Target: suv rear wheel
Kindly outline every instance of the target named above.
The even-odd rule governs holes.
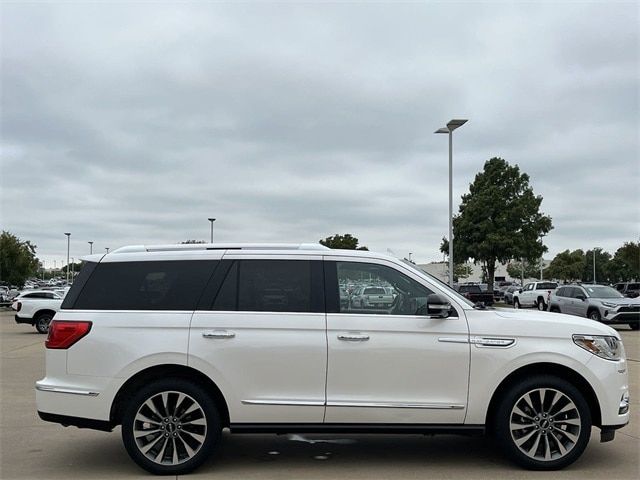
[[[582,394],[570,383],[557,377],[545,375],[538,375],[519,382],[510,389],[501,400],[497,410],[495,428],[497,439],[508,456],[517,463],[526,468],[536,470],[554,470],[563,468],[571,464],[582,454],[589,440],[591,429],[591,417],[589,408]]]
[[[35,327],[38,332],[42,334],[47,334],[49,329],[49,325],[53,317],[50,313],[41,313],[36,317],[35,322]]]
[[[219,441],[221,434],[221,425],[218,412],[214,402],[200,387],[186,380],[173,378],[157,381],[145,386],[134,395],[124,413],[122,424],[122,435],[125,448],[130,456],[138,465],[151,473],[165,475],[180,475],[188,473],[200,466],[208,457]]]

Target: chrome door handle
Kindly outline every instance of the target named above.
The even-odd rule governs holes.
[[[212,331],[206,331],[201,334],[205,338],[222,339],[235,337],[235,333],[233,332],[228,331],[224,330],[216,330]]]
[[[338,334],[337,338],[340,340],[345,341],[367,341],[370,339],[369,335],[363,334]]]

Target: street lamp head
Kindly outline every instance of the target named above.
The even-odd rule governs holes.
[[[454,130],[463,125],[469,120],[466,119],[452,119],[447,123],[447,127],[450,132],[454,131]]]
[[[208,221],[213,222],[217,219],[215,218],[208,218]]]
[[[440,128],[433,133],[440,134],[446,134],[450,133],[449,129],[444,127],[442,128]]]
[[[64,235],[69,236],[72,234],[70,233],[64,233]]]

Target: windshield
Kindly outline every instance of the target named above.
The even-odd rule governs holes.
[[[587,291],[589,296],[595,298],[624,298],[622,294],[613,288],[604,286],[587,286],[583,285],[583,288]]]
[[[454,290],[447,284],[438,278],[429,273],[418,266],[405,260],[401,260],[405,266],[422,276],[426,276],[430,279],[435,281],[439,286],[445,290],[447,294],[452,296],[456,298],[456,300],[462,304],[472,307],[475,304]]]

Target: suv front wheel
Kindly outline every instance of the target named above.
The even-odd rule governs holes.
[[[545,375],[539,375],[519,382],[506,392],[497,409],[495,428],[497,439],[508,456],[519,465],[532,470],[554,470],[563,468],[571,464],[582,454],[589,440],[591,431],[591,417],[589,408],[582,394],[570,383],[557,377]]]
[[[122,436],[125,447],[129,455],[139,466],[152,473],[163,475],[181,475],[192,471],[201,465],[213,451],[221,436],[221,425],[219,415],[215,404],[209,395],[198,386],[186,380],[173,378],[154,382],[140,389],[133,397],[124,412],[122,424]]]

